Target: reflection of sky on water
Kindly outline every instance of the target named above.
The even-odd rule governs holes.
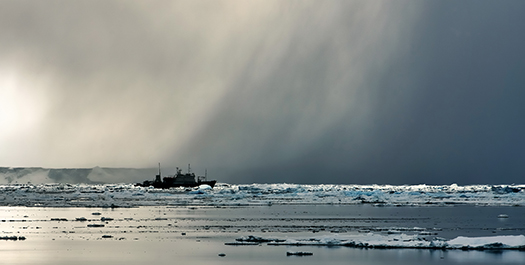
[[[521,251],[462,251],[459,250],[455,251],[447,251],[443,252],[444,258],[459,263],[466,263],[489,264],[511,263],[516,264],[523,264],[525,257],[525,252]]]
[[[364,225],[371,227],[429,227],[436,225],[451,231],[439,231],[438,237],[448,234],[475,236],[479,233],[487,233],[491,235],[512,234],[523,234],[522,207],[386,207],[358,206],[276,206],[253,207],[150,207],[128,208],[52,208],[0,207],[0,235],[19,235],[28,238],[23,241],[0,241],[2,261],[8,264],[125,264],[129,265],[150,263],[163,264],[183,263],[200,264],[264,264],[274,263],[283,264],[338,264],[347,263],[367,265],[378,264],[521,264],[525,257],[525,251],[511,251],[495,252],[483,251],[395,249],[356,249],[344,247],[292,246],[252,246],[232,247],[223,244],[245,235],[258,235],[268,237],[288,238],[357,233],[353,230],[345,231],[348,227]],[[314,233],[308,229],[314,225],[340,228],[341,232],[334,234],[327,230]],[[314,253],[313,257],[286,257],[286,251],[310,251]],[[483,228],[509,227],[516,230],[485,231]],[[509,219],[496,219],[497,215],[504,212],[509,214]],[[106,224],[100,228],[87,228],[88,224]],[[108,222],[101,221],[102,216],[115,219]],[[74,221],[80,217],[88,218],[86,222]],[[225,253],[227,257],[219,258],[217,253]],[[50,221],[57,217],[68,221]],[[102,235],[110,235],[114,238],[102,239]],[[98,211],[102,215],[92,215]],[[476,226],[480,231],[473,231]]]

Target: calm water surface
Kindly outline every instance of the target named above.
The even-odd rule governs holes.
[[[0,236],[25,236],[26,240],[0,240],[1,264],[151,264],[248,264],[401,264],[522,264],[525,260],[525,251],[507,251],[497,252],[481,251],[397,249],[356,249],[344,247],[286,246],[228,246],[224,244],[242,236],[253,235],[276,238],[290,238],[353,233],[369,229],[375,230],[420,227],[448,239],[460,236],[525,235],[525,209],[521,207],[486,207],[464,206],[438,207],[376,207],[369,205],[343,206],[273,206],[265,207],[212,208],[204,207],[152,207],[104,209],[96,208],[46,208],[0,207]],[[286,256],[286,251],[309,251],[315,255],[302,257]],[[507,214],[509,218],[498,218],[498,214]],[[225,253],[226,257],[219,257],[218,253]]]

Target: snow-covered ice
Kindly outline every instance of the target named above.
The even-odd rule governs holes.
[[[138,187],[132,184],[102,184],[98,185],[82,184],[8,184],[0,185],[0,206],[65,207],[125,207],[167,205],[225,206],[272,205],[338,205],[372,204],[376,206],[445,206],[461,204],[484,206],[525,206],[525,185],[479,185],[459,186],[455,184],[447,185],[338,185],[264,184],[232,185],[219,182],[213,189],[206,185],[194,188],[155,189],[151,187]]]
[[[267,238],[255,236],[243,237],[236,240],[239,242],[252,242],[256,239],[261,243],[265,243],[269,245],[317,246],[341,246],[361,248],[408,248],[431,249],[452,249],[475,250],[493,250],[497,249],[502,250],[525,250],[525,235],[519,235],[496,236],[484,237],[468,237],[460,236],[450,240],[446,240],[438,237],[430,239],[417,235],[398,234],[394,235],[387,235],[371,233],[366,234],[350,235],[327,235],[318,237],[300,238],[298,239],[288,238],[284,240],[272,238]]]
[[[482,237],[467,237],[461,236],[451,240],[447,241],[447,248],[458,249],[465,249],[463,248],[472,249],[525,249],[525,235],[517,235],[515,236],[504,236]]]

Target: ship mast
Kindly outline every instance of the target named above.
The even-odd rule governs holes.
[[[161,174],[160,163],[158,163],[159,171],[158,170],[158,175],[156,177],[155,182],[159,183],[162,182],[161,178]]]

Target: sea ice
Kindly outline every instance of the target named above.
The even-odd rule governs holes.
[[[256,236],[243,237],[236,240],[242,242],[251,238],[257,238],[260,243],[264,242],[270,245],[316,246],[341,246],[361,248],[407,248],[430,249],[452,249],[475,250],[491,250],[498,249],[502,250],[507,249],[525,250],[525,235],[481,237],[466,237],[460,236],[448,241],[442,238],[427,239],[418,235],[397,234],[381,235],[383,234],[366,233],[368,234],[350,235],[327,235],[318,237],[300,238],[295,239],[289,238],[284,240],[280,239],[263,238]]]
[[[479,185],[459,186],[455,184],[449,185],[332,185],[325,184],[313,185],[287,184],[260,184],[232,185],[219,182],[214,189],[207,185],[202,185],[193,189],[183,188],[157,189],[150,187],[140,187],[130,184],[100,184],[96,185],[84,184],[12,184],[0,185],[0,206],[62,207],[128,207],[161,205],[168,206],[235,206],[304,205],[336,205],[371,204],[377,206],[447,206],[461,204],[484,206],[525,206],[525,185]]]
[[[525,250],[525,235],[516,235],[514,236],[503,236],[481,237],[465,237],[461,236],[451,240],[447,241],[448,248],[465,249],[520,249]]]
[[[314,254],[311,252],[302,252],[304,251],[293,252],[289,251],[285,253],[287,254],[285,255],[290,256],[310,256]]]

